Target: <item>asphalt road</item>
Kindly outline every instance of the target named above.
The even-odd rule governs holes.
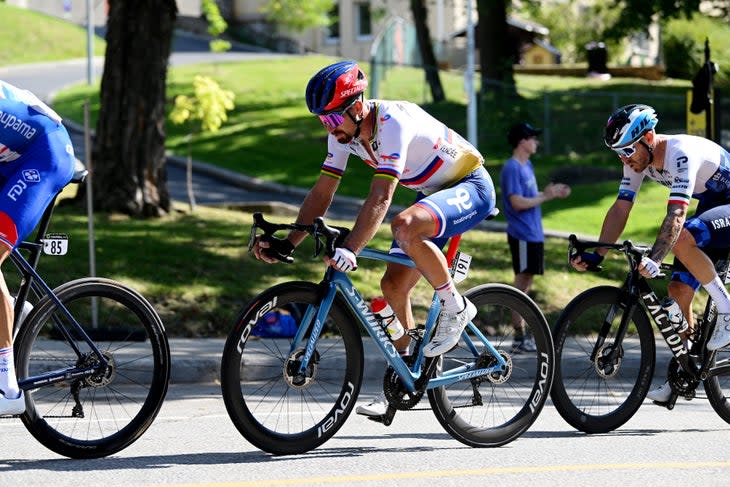
[[[715,415],[706,400],[680,401],[673,412],[645,403],[632,420],[614,433],[588,436],[572,429],[558,416],[550,401],[532,428],[512,443],[495,449],[472,449],[456,441],[443,430],[430,411],[399,412],[389,428],[353,414],[335,437],[318,449],[302,455],[275,457],[255,449],[240,435],[227,416],[218,386],[173,385],[157,420],[138,441],[125,450],[109,458],[82,461],[66,459],[47,450],[29,435],[19,420],[0,420],[0,480],[3,485],[77,487],[81,478],[84,485],[139,486],[254,486],[277,485],[307,486],[318,485],[347,486],[419,486],[528,485],[551,486],[615,485],[643,487],[689,481],[702,486],[728,485],[730,459],[727,450],[728,425]]]

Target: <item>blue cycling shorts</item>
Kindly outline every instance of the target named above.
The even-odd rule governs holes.
[[[46,133],[36,137],[17,159],[7,163],[0,164],[0,242],[12,249],[21,241],[26,238],[39,222],[45,209],[53,198],[72,178],[75,168],[75,157],[70,138],[65,128],[47,118]]]
[[[419,193],[415,204],[426,210],[432,217],[435,223],[436,231],[430,238],[439,248],[443,248],[450,237],[464,233],[484,220],[493,213],[496,206],[496,197],[493,183],[486,169],[480,167],[451,186],[427,196]],[[390,253],[403,253],[394,241],[391,247]]]

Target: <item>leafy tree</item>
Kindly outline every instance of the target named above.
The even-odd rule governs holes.
[[[176,124],[194,123],[187,138],[188,144],[187,187],[191,210],[195,210],[195,200],[192,188],[192,159],[191,140],[195,133],[205,132],[212,133],[217,132],[224,122],[228,120],[227,112],[233,109],[235,96],[232,91],[222,89],[216,81],[209,77],[198,75],[193,82],[194,96],[180,95],[175,98],[174,107],[170,114],[171,121]]]
[[[416,35],[418,40],[419,48],[427,81],[430,87],[432,96],[434,102],[439,102],[444,100],[445,96],[442,84],[440,78],[436,59],[427,22],[428,16],[427,6],[424,0],[411,0],[410,4],[416,30]]]
[[[210,50],[213,52],[225,52],[231,49],[231,43],[223,39],[217,38],[227,30],[228,25],[227,23],[220,13],[216,0],[203,0],[201,5],[205,17],[209,24],[208,32],[213,38],[209,44]]]
[[[507,16],[511,6],[511,0],[477,0],[478,24],[478,43],[480,49],[481,85],[482,94],[493,92],[500,94],[507,92],[511,94],[515,93],[513,65],[516,61],[517,46],[510,42],[507,26]]]
[[[178,14],[175,0],[109,0],[105,62],[101,84],[100,101],[101,105],[92,152],[95,208],[104,211],[119,211],[135,216],[158,216],[169,212],[170,200],[166,183],[165,160],[165,110],[167,70],[175,21]]]
[[[329,13],[334,7],[336,0],[270,0],[263,9],[270,20],[295,32],[301,32],[309,28],[329,26],[333,20],[329,17]]]

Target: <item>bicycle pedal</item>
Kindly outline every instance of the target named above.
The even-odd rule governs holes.
[[[397,409],[391,406],[388,406],[385,414],[378,416],[368,416],[368,419],[372,421],[378,422],[386,426],[390,426],[394,417],[396,410]]]

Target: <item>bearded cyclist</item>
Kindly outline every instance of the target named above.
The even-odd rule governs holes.
[[[604,138],[605,144],[616,153],[624,165],[618,197],[606,214],[599,241],[614,242],[619,238],[624,228],[643,179],[649,177],[670,189],[666,213],[649,255],[642,259],[638,270],[646,279],[659,275],[659,265],[671,250],[675,256],[675,270],[667,293],[678,302],[688,322],[692,325],[691,303],[695,292],[701,284],[716,303],[718,314],[715,328],[707,346],[708,350],[716,350],[730,344],[730,297],[722,281],[717,275],[713,261],[727,255],[727,249],[730,244],[730,154],[711,140],[686,134],[670,135],[656,133],[657,115],[652,107],[640,104],[631,104],[617,110],[608,118]],[[579,254],[571,263],[577,270],[586,270],[588,266],[600,264],[607,250],[598,248],[595,252]],[[648,393],[647,397],[661,404],[668,402],[672,393],[671,385],[667,383]],[[696,212],[688,219],[687,211],[691,198],[699,199]],[[686,341],[692,331],[692,327],[680,336]]]
[[[450,276],[446,260],[441,250],[449,237],[466,232],[490,215],[495,208],[495,193],[492,180],[483,166],[483,157],[471,144],[415,104],[405,101],[368,100],[364,97],[367,81],[365,74],[354,61],[341,61],[323,68],[310,79],[306,89],[306,103],[311,113],[317,115],[329,134],[327,152],[318,180],[305,198],[296,221],[306,225],[326,213],[346,169],[350,155],[357,156],[374,170],[369,193],[362,206],[351,231],[332,257],[325,257],[325,262],[339,271],[348,272],[357,269],[357,256],[375,234],[386,216],[398,184],[417,192],[416,202],[393,218],[391,225],[394,240],[390,252],[407,254],[416,263],[416,269],[390,262],[380,283],[384,296],[405,328],[412,329],[415,325],[411,309],[411,292],[422,275],[433,286],[443,304],[433,338],[424,348],[424,356],[435,357],[456,346],[464,328],[476,314],[476,307],[459,293]],[[287,238],[257,242],[252,252],[259,259],[273,264],[279,256],[289,255],[304,238],[304,233],[292,232]],[[358,413],[368,416],[381,416],[386,413],[387,401],[382,394],[368,405],[356,408]],[[410,338],[407,333],[393,343],[402,354],[407,354]]]

